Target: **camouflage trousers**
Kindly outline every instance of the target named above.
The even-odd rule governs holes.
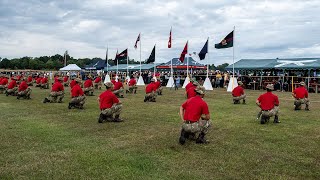
[[[279,106],[276,106],[272,109],[267,111],[263,110],[261,110],[261,114],[266,117],[270,117],[278,115],[279,110]]]
[[[131,86],[128,87],[130,88],[128,88],[130,93],[133,93],[134,90],[137,90],[137,86],[135,85]]]
[[[34,87],[41,87],[41,83],[36,83],[36,86]]]
[[[63,86],[68,87],[69,85],[69,81],[66,82],[65,83],[64,81]]]
[[[101,110],[101,113],[107,116],[117,115],[121,115],[120,114],[122,110],[122,104],[112,104],[114,105],[110,108]]]
[[[33,86],[33,82],[27,82],[28,87],[29,86]]]
[[[124,91],[121,87],[121,89],[113,91],[113,92],[117,97],[121,97],[122,96],[123,98],[124,92]]]
[[[59,98],[59,102],[61,102],[64,97],[64,92],[62,91],[51,91],[48,97],[47,96],[48,101],[49,99],[51,103],[56,103],[58,98]]]
[[[44,89],[49,89],[49,83],[44,83],[46,84],[41,84],[41,86],[40,87]]]
[[[297,109],[301,109],[301,105],[304,104],[306,105],[306,108],[309,108],[310,103],[308,98],[304,98],[302,99],[295,99],[294,104],[296,108]]]
[[[30,97],[32,91],[31,88],[27,88],[26,90],[18,92],[18,94],[16,95],[21,96]]]
[[[207,134],[210,127],[212,123],[211,120],[199,120],[199,121],[192,123],[187,123],[187,121],[184,121],[183,126],[182,124],[182,129],[186,131],[186,132],[195,133],[202,133]]]
[[[86,87],[88,88],[84,88],[84,93],[87,95],[93,95],[94,90],[93,87]]]
[[[146,102],[147,101],[155,101],[157,96],[157,94],[153,92],[151,93],[149,93],[145,95]]]
[[[161,96],[163,89],[163,87],[159,87],[157,90],[157,94],[160,94]]]
[[[243,94],[243,95],[235,97],[233,97],[234,102],[235,101],[238,101],[243,99],[244,101],[246,98],[246,94]]]
[[[18,88],[16,87],[15,87],[11,89],[7,89],[6,92],[9,94],[15,94],[16,93]]]
[[[98,83],[94,83],[95,90],[96,89],[101,89],[102,85],[102,83],[100,82]]]
[[[70,101],[70,103],[71,103],[78,105],[82,105],[80,106],[84,105],[86,98],[86,96],[82,95],[84,96],[73,97]]]
[[[6,90],[6,86],[4,85],[0,85],[0,94],[4,93],[2,92]]]

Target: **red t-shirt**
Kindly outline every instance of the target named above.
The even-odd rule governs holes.
[[[135,79],[133,78],[132,77],[129,81],[129,86],[132,86],[136,84],[137,83]]]
[[[145,90],[146,94],[150,93],[157,90],[156,85],[153,81],[152,83],[151,83],[147,85]]]
[[[7,78],[3,78],[0,82],[0,85],[4,85],[8,84],[8,79]]]
[[[114,90],[120,90],[118,89],[123,88],[123,84],[120,82],[116,82],[114,86]]]
[[[101,77],[97,77],[94,81],[94,83],[98,83],[101,82]]]
[[[64,88],[62,84],[58,81],[59,82],[55,82],[52,86],[51,92],[52,91],[57,92],[65,90],[64,89]]]
[[[0,82],[5,78],[0,77]]]
[[[19,92],[24,91],[28,88],[28,86],[26,82],[24,81],[22,81],[19,86],[18,90]]]
[[[36,84],[40,84],[42,80],[42,78],[41,77],[37,78],[36,83]]]
[[[206,114],[205,115],[209,114],[209,111],[207,103],[199,96],[195,96],[195,97],[188,99],[184,104],[183,102],[182,106],[185,111],[184,116],[184,120],[186,120],[190,121],[195,122],[199,120],[202,114]]]
[[[63,82],[67,82],[68,80],[68,76],[64,76]]]
[[[84,83],[84,88],[87,88],[93,86],[92,80],[91,79],[87,79]]]
[[[189,88],[193,87],[193,86],[192,82],[189,82],[186,86],[185,88],[187,92]]]
[[[46,78],[42,78],[41,82],[42,84],[46,84],[48,82],[48,78],[44,77]]]
[[[157,89],[160,88],[161,84],[161,83],[162,82],[159,81],[155,82],[155,84]]]
[[[73,87],[76,83],[75,79],[74,81],[73,79],[70,83],[70,87],[73,88]]]
[[[114,79],[112,80],[111,81],[115,86],[116,81]]]
[[[196,87],[197,86],[194,86],[190,87],[187,91],[187,99],[189,99],[196,96],[197,95],[195,91]]]
[[[15,80],[11,80],[11,81],[8,86],[7,88],[10,89],[12,89],[17,86],[17,84]]]
[[[27,80],[27,82],[32,82],[33,78],[32,80],[32,76],[29,76]]]
[[[267,92],[267,93],[260,95],[258,99],[256,99],[260,102],[260,106],[262,110],[269,110],[273,109],[275,105],[277,106],[279,105],[279,101],[277,96],[273,94],[271,93],[273,92]]]
[[[75,84],[71,90],[71,96],[74,97],[82,96],[84,93],[79,84],[76,84],[76,86]]]
[[[111,108],[113,104],[118,103],[119,103],[119,101],[117,97],[109,90],[104,91],[106,92],[101,93],[99,97],[100,99],[100,110]]]
[[[244,94],[244,89],[240,86],[238,86],[234,88],[232,92],[232,94],[234,97],[238,97]]]
[[[17,79],[19,82],[22,76],[18,75],[17,78]]]
[[[55,76],[57,77],[54,77],[54,82],[58,82],[59,80],[58,81],[59,76]]]
[[[296,95],[296,98],[303,99],[304,98],[308,98],[308,91],[303,87],[301,86],[299,87],[294,90],[294,94]]]

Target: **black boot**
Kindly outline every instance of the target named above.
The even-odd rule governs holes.
[[[310,110],[308,105],[306,105],[305,110],[308,111]]]
[[[101,112],[98,119],[98,123],[103,123],[104,119],[104,116]]]
[[[136,94],[136,90],[134,90],[134,94]]]
[[[69,102],[68,109],[72,109],[70,108],[74,107],[74,103],[70,103]]]
[[[121,122],[124,121],[120,118],[118,117],[121,115],[116,115],[114,119],[113,118],[113,122]]]
[[[185,138],[186,134],[186,132],[183,128],[181,131],[180,139],[179,137],[179,143],[182,145],[184,145],[186,141],[186,136]]]
[[[246,104],[246,102],[247,101],[243,100],[243,104]]]
[[[262,114],[260,121],[261,124],[265,124],[266,122],[266,117],[263,115]]]
[[[200,133],[199,136],[196,141],[197,144],[207,144],[208,142],[205,138],[205,134],[204,133]]]
[[[278,120],[278,115],[275,115],[274,122],[275,123],[280,123],[279,118]]]

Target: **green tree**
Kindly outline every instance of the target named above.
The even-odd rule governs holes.
[[[225,71],[225,68],[230,64],[226,63],[224,63],[222,64],[217,66],[216,69],[221,71]]]

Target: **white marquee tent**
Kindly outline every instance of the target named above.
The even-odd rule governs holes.
[[[70,64],[64,67],[59,69],[61,71],[79,71],[82,69],[80,67],[75,64]]]

